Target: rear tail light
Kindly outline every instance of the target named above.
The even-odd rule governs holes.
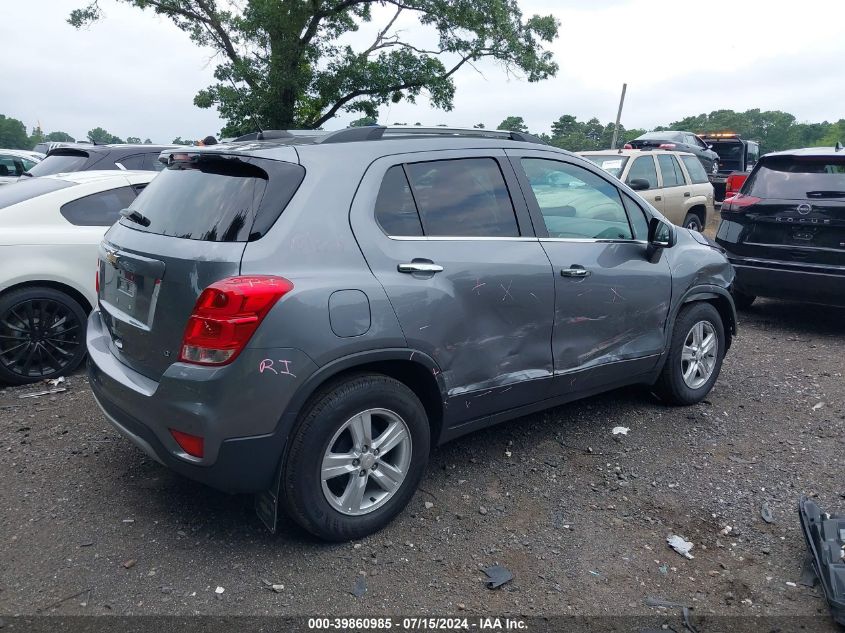
[[[658,146],[658,149],[673,150],[677,147],[674,143],[663,143]]]
[[[179,446],[188,454],[194,457],[201,458],[204,456],[204,438],[173,429],[168,429],[174,438]]]
[[[747,174],[742,174],[733,174],[729,175],[726,181],[726,197],[738,193],[747,178]]]
[[[224,365],[233,361],[246,345],[266,315],[279,299],[293,289],[293,283],[281,277],[257,275],[232,277],[218,281],[207,287],[198,298],[185,330],[180,353],[179,361],[201,365]]]
[[[750,196],[739,193],[734,196],[725,199],[722,205],[721,210],[722,213],[740,213],[745,211],[749,207],[761,201],[759,197]]]

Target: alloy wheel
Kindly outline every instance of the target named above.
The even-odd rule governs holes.
[[[321,479],[324,496],[333,508],[344,515],[355,516],[364,515],[374,511],[389,501],[400,488],[408,472],[412,454],[412,442],[409,428],[405,421],[396,413],[387,409],[376,408],[363,411],[349,418],[333,436],[323,456],[321,466]]]
[[[6,370],[23,378],[38,378],[53,375],[62,371],[74,360],[81,344],[82,325],[69,307],[57,301],[37,298],[24,300],[12,306],[0,316],[0,361]]]
[[[687,229],[700,232],[701,230],[701,224],[699,219],[697,215],[692,215],[687,222],[685,226]]]
[[[707,383],[713,373],[716,364],[718,352],[718,339],[714,326],[708,321],[699,321],[693,325],[685,338],[681,356],[681,371],[684,382],[691,389],[698,389]]]

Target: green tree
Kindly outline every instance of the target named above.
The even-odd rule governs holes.
[[[50,133],[46,135],[45,140],[51,142],[75,142],[75,138],[65,132],[60,131],[56,131]]]
[[[221,8],[216,0],[119,0],[168,18],[198,45],[214,47],[223,61],[214,69],[217,83],[197,93],[193,103],[202,108],[216,107],[227,124],[221,133],[227,136],[256,129],[318,128],[343,111],[376,118],[379,105],[406,100],[413,103],[424,90],[433,106],[450,111],[455,95],[454,75],[466,65],[487,57],[501,62],[508,71],[522,73],[532,83],[553,76],[559,68],[545,46],[558,36],[558,22],[552,15],[524,18],[515,0],[243,0],[237,9]],[[356,49],[341,38],[373,20],[373,10],[387,6],[395,9],[369,46]],[[421,24],[435,31],[437,43],[431,50],[402,38],[408,29],[396,29],[396,21],[403,12],[415,16]],[[89,0],[89,4],[72,12],[68,21],[78,29],[102,17],[96,0]]]
[[[152,142],[150,138],[146,138],[144,141],[144,144],[152,144]]]
[[[30,145],[25,125],[19,120],[12,118],[8,118],[4,115],[0,115],[0,147],[11,149],[31,149],[32,145]]]
[[[194,145],[195,141],[190,139],[184,139],[180,136],[173,139],[171,143],[175,145]]]
[[[141,144],[142,142],[140,138],[138,137],[131,137],[133,136],[127,137],[126,142],[126,143],[133,144]]]
[[[517,116],[509,116],[502,121],[497,127],[497,130],[502,130],[527,133],[528,129],[524,121],[523,117]]]
[[[377,125],[378,123],[377,119],[369,116],[365,116],[353,121],[349,125],[349,127],[361,127]]]
[[[111,134],[101,127],[97,127],[88,132],[87,137],[92,143],[100,144],[115,143],[122,143],[123,141],[118,137]]]
[[[473,126],[474,129],[485,129],[485,124],[483,123],[478,123]]]
[[[28,143],[29,147],[33,147],[38,144],[45,141],[46,137],[39,125],[33,128],[32,134],[29,137]]]

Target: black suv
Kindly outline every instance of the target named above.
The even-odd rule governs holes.
[[[725,200],[721,210],[722,219],[716,240],[727,252],[737,274],[733,292],[738,307],[749,307],[757,295],[845,306],[845,151],[840,143],[834,148],[806,148],[767,154],[760,159],[738,194]]]
[[[24,176],[43,176],[69,172],[96,170],[160,170],[164,167],[158,160],[161,151],[174,148],[174,145],[128,144],[108,144],[100,145],[68,146],[55,148],[49,151],[45,159],[24,174]]]
[[[645,133],[625,145],[627,149],[666,149],[676,151],[690,152],[696,156],[709,175],[718,173],[720,166],[719,154],[712,150],[711,146],[699,137],[691,132],[666,130]]]

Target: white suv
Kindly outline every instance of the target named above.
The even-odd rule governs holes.
[[[714,191],[700,162],[692,153],[660,150],[629,150],[622,149],[585,152],[579,154],[626,183],[674,224],[698,231],[703,230],[709,217],[714,213]]]

